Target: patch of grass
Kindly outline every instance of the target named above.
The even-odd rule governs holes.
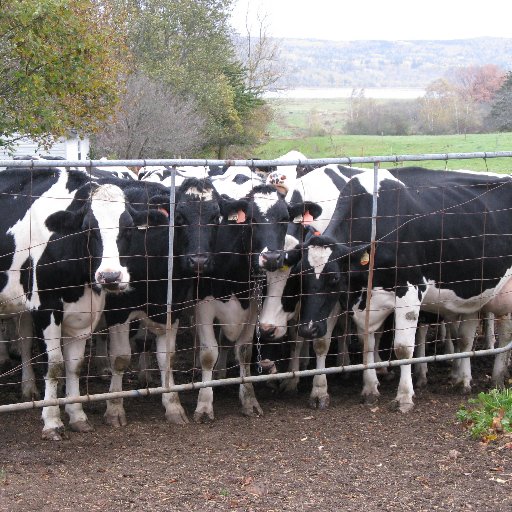
[[[476,439],[481,439],[485,441],[492,441],[497,439],[499,435],[503,433],[512,432],[512,389],[506,389],[502,390],[494,389],[486,393],[480,392],[477,398],[467,400],[470,407],[462,406],[457,413],[457,419],[466,424],[472,437]]]
[[[259,158],[272,159],[284,154],[293,149],[300,151],[309,158],[322,158],[430,154],[461,153],[510,151],[512,147],[512,133],[494,133],[487,134],[450,135],[432,136],[372,136],[326,135],[318,137],[295,137],[271,138],[265,143],[254,149],[252,156]],[[424,167],[439,169],[464,169],[476,171],[503,172],[512,173],[512,158],[488,158],[487,160],[477,159],[438,161],[404,162],[403,165],[418,165]]]

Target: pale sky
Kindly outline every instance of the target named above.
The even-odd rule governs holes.
[[[253,32],[259,28],[258,15],[266,15],[269,36],[284,37],[338,40],[382,39],[387,40],[434,39],[460,39],[487,36],[512,38],[512,25],[511,21],[512,1],[507,0],[298,0],[236,0],[236,6],[233,12],[232,25],[239,33],[246,34],[246,13]]]

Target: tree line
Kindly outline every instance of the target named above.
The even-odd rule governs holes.
[[[276,50],[262,25],[259,38],[253,39],[234,33],[229,24],[229,16],[234,0],[47,0],[0,0],[0,144],[12,144],[17,138],[28,136],[45,145],[72,129],[91,138],[94,157],[133,158],[190,156],[202,151],[214,152],[221,158],[228,146],[251,144],[261,136],[271,114],[260,94],[277,79]]]
[[[365,97],[364,89],[353,89],[349,102],[348,114],[345,130],[347,134],[388,135],[431,135],[480,133],[512,130],[512,72],[506,72],[498,66],[489,64],[482,66],[472,66],[457,68],[445,77],[435,80],[428,85],[423,97],[408,101],[401,100],[381,102]]]

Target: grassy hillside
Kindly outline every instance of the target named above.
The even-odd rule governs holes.
[[[253,157],[264,158],[275,158],[293,149],[299,150],[310,158],[373,156],[382,156],[402,154],[489,152],[502,151],[512,151],[512,133],[429,136],[349,136],[341,134],[347,107],[347,99],[287,99],[289,100],[274,100],[275,118],[269,130],[269,140],[255,149]],[[512,172],[512,158],[481,160],[450,160],[447,167],[451,169],[463,168],[473,170],[500,172]],[[421,164],[427,167],[436,168],[444,168],[446,164],[440,160]]]

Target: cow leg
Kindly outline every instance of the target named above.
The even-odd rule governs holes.
[[[199,303],[196,308],[196,326],[200,344],[200,359],[202,371],[202,382],[212,380],[213,374],[213,369],[216,363],[219,352],[213,324],[215,314],[213,308],[209,303]],[[199,389],[197,406],[194,415],[194,421],[199,422],[214,421],[213,400],[213,389],[209,387]]]
[[[291,343],[290,359],[288,366],[288,372],[295,372],[300,370],[301,358],[301,353],[302,353],[304,344],[309,342],[297,336]],[[280,393],[287,394],[296,394],[298,391],[299,376],[295,376],[289,379],[282,380],[279,386]]]
[[[157,351],[157,360],[161,374],[161,383],[163,387],[167,387],[174,386],[173,371],[174,361],[176,349],[176,339],[179,323],[177,319],[171,326],[170,332],[157,335],[156,341]],[[177,392],[171,392],[162,394],[162,403],[166,411],[165,416],[170,423],[183,425],[188,423],[188,418],[180,402],[179,396]]]
[[[464,352],[472,350],[476,333],[479,323],[479,319],[474,317],[475,313],[471,316],[463,317],[458,326],[458,352]],[[460,386],[463,393],[469,393],[471,390],[471,359],[469,358],[458,359],[458,372],[453,383],[456,386]]]
[[[496,387],[503,388],[505,384],[505,376],[508,366],[510,351],[508,351],[496,355],[493,368],[492,381]],[[499,346],[500,348],[506,346],[510,341],[512,337],[512,325],[511,314],[500,317],[497,319],[497,323]]]
[[[96,331],[92,337],[94,344],[95,352],[94,361],[96,370],[101,378],[105,380],[109,379],[111,375],[110,363],[108,353],[108,334],[107,327],[104,315],[102,315],[96,327]]]
[[[414,353],[414,357],[425,357],[426,349],[426,339],[428,328],[428,324],[419,324],[416,333],[416,339]],[[416,387],[421,388],[427,386],[427,377],[428,367],[427,363],[416,363],[414,366],[414,374],[416,378]]]
[[[341,334],[337,336],[337,347],[336,366],[346,366],[350,365],[350,356],[348,348],[348,343],[347,339],[349,335],[347,334]]]
[[[245,324],[241,334],[235,345],[235,354],[240,366],[240,377],[244,378],[250,376],[250,369],[252,353],[252,346],[255,326],[257,314],[256,315],[255,301],[251,301],[249,317]],[[242,406],[242,414],[246,416],[255,416],[262,415],[263,412],[257,400],[252,383],[241,383],[239,390],[239,396]]]
[[[8,350],[8,344],[11,340],[0,340],[0,367],[10,364],[10,358]]]
[[[118,324],[109,327],[110,351],[111,382],[109,391],[112,392],[122,391],[122,381],[125,370],[129,367],[131,360],[131,348],[129,338],[129,322]],[[127,421],[122,398],[108,399],[106,405],[106,411],[104,415],[104,419],[107,424],[116,427],[127,426]]]
[[[380,331],[375,333],[374,361],[374,362],[378,363],[383,361],[380,356],[380,344],[383,333],[384,332]],[[376,369],[376,373],[378,376],[386,381],[394,380],[395,376],[393,372],[388,369],[390,368],[385,367],[381,367]]]
[[[63,341],[63,348],[66,376],[66,397],[72,397],[80,396],[79,380],[81,368],[83,364],[87,337],[81,335],[80,337],[66,338]],[[81,403],[74,404],[66,404],[65,408],[70,420],[69,427],[76,432],[89,432],[95,429],[88,420]]]
[[[138,369],[138,381],[140,386],[145,387],[151,387],[155,382],[151,369],[152,367],[152,357],[153,333],[151,333],[140,324],[139,327],[133,341],[134,341],[135,349],[139,356]]]
[[[105,379],[109,378],[111,374],[111,370],[109,362],[108,349],[108,339],[107,334],[101,333],[94,333],[93,337],[95,348],[95,366],[98,373],[101,378]]]
[[[395,326],[394,349],[397,359],[409,359],[413,357],[415,342],[415,337],[417,328],[420,309],[420,304],[418,300],[418,289],[410,284],[407,291],[403,297],[397,297],[395,308]],[[398,390],[396,398],[392,403],[392,407],[397,407],[401,412],[405,413],[411,410],[414,406],[413,400],[414,392],[412,378],[412,365],[408,364],[400,366],[400,378]]]
[[[490,349],[494,348],[496,343],[495,330],[495,318],[493,313],[485,313],[483,318],[484,326],[484,333],[486,344],[486,348]]]
[[[64,360],[61,348],[61,330],[60,326],[56,324],[53,313],[50,318],[50,324],[43,331],[48,361],[48,366],[47,373],[45,377],[45,388],[44,399],[48,400],[57,399],[58,380],[64,375]],[[43,426],[42,438],[48,440],[61,441],[64,428],[61,418],[59,406],[49,406],[43,408],[42,412]]]
[[[21,349],[22,369],[22,398],[27,401],[38,400],[40,395],[36,385],[36,380],[33,366],[32,365],[32,353],[33,333],[32,318],[30,313],[22,313],[18,321],[18,331]]]
[[[328,353],[332,334],[338,320],[341,308],[338,301],[327,320],[327,328],[325,337],[313,340],[313,346],[316,356],[316,369],[325,369],[326,358]],[[330,398],[328,393],[327,378],[326,374],[314,375],[312,389],[309,402],[311,407],[321,409],[326,409],[329,405]]]
[[[374,291],[370,308],[371,313],[369,318],[367,342],[365,347],[365,343],[366,310],[354,308],[353,320],[357,328],[357,333],[363,348],[363,364],[373,364],[375,356],[375,335],[377,331],[391,312],[394,305],[394,294],[383,292]],[[363,385],[362,394],[363,402],[369,405],[373,404],[378,400],[379,394],[378,388],[379,384],[376,369],[368,369],[363,371]]]
[[[230,348],[227,344],[227,341],[221,330],[219,337],[218,355],[215,367],[216,379],[225,379],[227,374],[228,357]]]

